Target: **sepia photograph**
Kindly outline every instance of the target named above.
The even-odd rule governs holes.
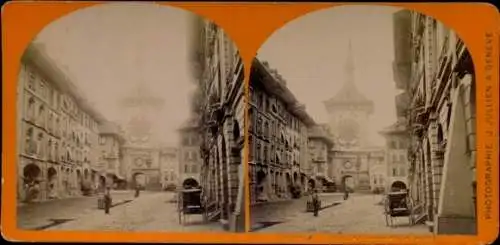
[[[29,45],[21,57],[17,91],[17,227],[22,230],[204,232],[244,232],[245,212],[243,148],[245,95],[243,64],[237,48],[226,33],[213,22],[182,9],[149,3],[131,3],[120,2],[92,6],[72,12],[46,26]]]
[[[433,17],[397,7],[358,5],[336,7],[312,12],[291,21],[273,33],[260,48],[251,68],[248,111],[249,117],[249,150],[250,214],[251,232],[286,233],[317,232],[339,234],[413,235],[476,234],[476,160],[475,74],[470,54],[458,34]]]

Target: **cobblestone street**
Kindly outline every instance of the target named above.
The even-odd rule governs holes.
[[[300,199],[295,199],[265,203],[261,203],[251,207],[250,211],[252,230],[257,230],[272,224],[284,223],[293,220],[298,217],[301,217],[312,213],[306,213],[306,203],[309,197],[303,197]],[[336,193],[322,193],[321,195],[322,204],[322,208],[328,209],[341,202],[342,200],[342,194]]]
[[[82,230],[89,231],[93,230],[110,231],[159,231],[170,232],[193,231],[223,231],[221,225],[217,223],[201,224],[202,219],[201,215],[196,215],[186,216],[186,225],[179,225],[178,218],[175,202],[170,202],[175,199],[174,193],[162,192],[142,192],[138,199],[133,197],[133,191],[122,193],[113,193],[113,203],[122,203],[112,208],[109,215],[104,214],[104,210],[97,210],[97,197],[78,198],[44,203],[35,208],[31,207],[30,213],[24,211],[23,218],[30,217],[30,222],[24,222],[24,228],[36,229],[45,226],[45,230]],[[61,224],[50,226],[50,219],[72,219]],[[49,209],[58,211],[49,214]],[[125,200],[131,200],[130,202],[123,203]]]
[[[314,217],[311,213],[305,213],[305,200],[294,200],[292,204],[271,204],[270,207],[258,208],[254,212],[257,216],[252,218],[252,222],[259,222],[270,223],[269,227],[259,227],[254,223],[254,232],[270,232],[274,233],[289,232],[319,232],[344,234],[361,233],[386,234],[430,234],[425,225],[420,225],[408,226],[408,219],[404,217],[394,219],[395,227],[387,227],[385,224],[385,218],[383,214],[383,206],[378,204],[382,199],[382,195],[356,194],[352,194],[347,201],[340,201],[342,195],[322,197],[323,206],[328,205],[329,201],[337,201],[342,202],[338,205],[332,206],[324,209],[320,212],[318,217]],[[270,218],[264,219],[267,215]]]
[[[97,211],[97,203],[98,195],[87,197],[83,196],[43,202],[42,203],[24,204],[17,207],[17,226],[21,229],[41,229],[52,224],[52,219],[59,220],[72,219],[76,219],[81,216]],[[133,199],[134,192],[126,190],[127,191],[113,191],[112,193],[114,204]],[[148,195],[150,193],[145,192],[144,195]]]

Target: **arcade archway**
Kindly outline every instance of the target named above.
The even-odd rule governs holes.
[[[47,170],[47,174],[48,192],[48,196],[49,198],[53,198],[56,196],[57,186],[57,172],[55,168],[51,167]]]
[[[41,174],[41,169],[35,164],[27,164],[23,169],[23,175],[25,184],[32,182],[39,179]]]
[[[256,174],[257,187],[257,191],[256,196],[258,201],[265,200],[266,198],[266,187],[267,179],[268,181],[267,175],[264,170],[260,169]]]
[[[82,188],[82,174],[80,170],[76,170],[77,181],[76,186],[77,184],[77,190],[81,190]]]
[[[354,178],[350,175],[346,175],[342,177],[341,182],[341,189],[344,191],[353,191],[354,186],[353,185]]]
[[[134,173],[132,177],[133,181],[134,187],[145,188],[146,186],[146,178],[145,174],[141,172],[136,172],[138,173]]]
[[[24,190],[24,201],[29,202],[39,197],[39,183],[41,175],[41,169],[35,164],[29,164],[23,168]]]

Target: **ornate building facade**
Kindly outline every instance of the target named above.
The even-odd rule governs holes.
[[[85,182],[92,182],[96,175],[92,175],[92,170],[98,162],[99,153],[98,146],[98,124],[105,121],[104,117],[90,106],[64,73],[59,69],[45,52],[44,47],[34,43],[27,48],[22,59],[18,87],[18,144],[17,148],[19,156],[18,163],[19,180],[18,185],[18,201],[41,201],[56,198],[61,198],[81,195]]]
[[[410,144],[408,150],[409,163],[409,182],[410,192],[417,207],[416,212],[420,213],[416,221],[424,221],[436,234],[476,234],[475,187],[476,144],[475,131],[475,75],[471,56],[464,43],[455,33],[433,18],[411,11],[400,11],[394,14],[394,25],[395,51],[394,70],[396,86],[405,91],[396,97],[398,115],[406,117],[410,131]]]
[[[326,187],[330,185],[336,189],[336,186],[334,181],[335,175],[331,156],[332,158],[331,150],[334,145],[333,138],[325,129],[324,125],[309,127],[308,134],[308,144],[309,162],[308,167],[312,170],[305,172],[306,176],[311,176],[308,180],[308,184],[303,187],[305,187],[304,192],[311,188],[314,189],[318,187],[321,188]]]
[[[251,68],[248,112],[249,124],[249,159],[250,195],[251,205],[263,201],[268,201],[278,199],[286,199],[292,197],[292,188],[300,188],[306,181],[305,174],[311,174],[313,169],[309,166],[308,141],[308,128],[314,126],[316,122],[305,112],[305,106],[300,104],[292,93],[287,87],[286,83],[276,71],[270,68],[267,64],[255,59]]]
[[[160,150],[160,157],[161,181],[163,190],[173,190],[177,187],[179,179],[179,158],[180,154],[179,153],[179,149],[174,147],[162,147]]]
[[[380,132],[386,140],[385,150],[386,168],[385,178],[386,180],[386,185],[384,186],[386,191],[399,190],[403,189],[408,191],[408,158],[407,154],[409,142],[409,136],[407,128],[407,123],[405,118],[400,118],[396,123],[384,129]]]
[[[244,193],[245,183],[244,166],[242,153],[244,137],[244,125],[245,109],[243,75],[243,64],[236,46],[225,33],[212,22],[197,17],[194,22],[195,26],[195,34],[193,38],[193,62],[198,88],[196,95],[193,99],[193,120],[199,134],[199,151],[202,164],[200,171],[200,184],[204,193],[203,197],[209,212],[209,219],[218,219],[226,227],[233,231],[244,231]]]
[[[123,147],[125,143],[124,133],[123,133],[118,125],[110,122],[105,122],[99,126],[99,145],[100,153],[97,170],[100,177],[97,185],[102,191],[105,186],[111,186],[115,188],[123,188],[126,182],[124,176],[125,172],[123,170]]]
[[[183,188],[194,187],[200,187],[200,178],[201,170],[203,163],[203,159],[201,158],[200,151],[201,141],[202,139],[200,135],[200,128],[196,117],[191,118],[183,124],[179,131],[180,136],[181,140],[179,148],[179,156],[178,167],[179,173],[178,186],[182,186]]]

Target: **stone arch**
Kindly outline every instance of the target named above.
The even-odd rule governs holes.
[[[142,172],[135,172],[134,174],[133,172],[132,178],[134,186],[139,186],[141,188],[145,187],[146,183],[145,182],[145,177],[146,177],[144,173]]]
[[[200,186],[198,181],[194,178],[190,177],[191,178],[186,178],[182,183],[183,188],[186,189],[195,188],[199,188]]]
[[[49,167],[47,171],[47,180],[48,194],[49,198],[55,198],[57,190],[58,185],[57,181],[58,177],[58,173],[57,170],[53,167]]]
[[[352,191],[353,186],[350,186],[350,182],[354,180],[353,176],[349,175],[343,175],[341,179],[341,187],[343,191]]]
[[[398,181],[394,181],[391,185],[391,191],[394,191],[407,190],[407,185],[402,181],[396,180]]]
[[[66,168],[64,172],[63,184],[64,192],[68,195],[70,192],[70,184],[71,176],[71,172],[69,168]]]
[[[41,176],[41,171],[40,167],[36,164],[32,163],[30,163],[23,168],[23,177],[25,181],[25,183],[29,183],[30,182],[39,180]]]
[[[77,168],[76,173],[76,186],[78,191],[80,191],[82,187],[82,174],[79,168],[78,170]]]
[[[308,180],[308,185],[310,190],[314,190],[316,187],[316,182],[315,180],[311,178],[311,179]]]
[[[39,183],[41,175],[42,175],[41,170],[39,166],[33,163],[30,163],[23,168],[23,177],[24,183],[23,187],[24,191],[24,201],[29,202],[38,198],[40,193]]]
[[[299,181],[298,182],[299,178],[298,174],[299,173],[295,172],[293,174],[293,183],[298,183]]]
[[[293,182],[292,181],[290,173],[287,172],[285,175],[285,187],[286,193],[291,193],[291,186]]]
[[[266,195],[267,189],[267,183],[269,180],[269,179],[265,170],[261,168],[260,170],[259,168],[256,174],[257,188],[257,195],[256,195],[258,200],[263,200],[267,199]]]

